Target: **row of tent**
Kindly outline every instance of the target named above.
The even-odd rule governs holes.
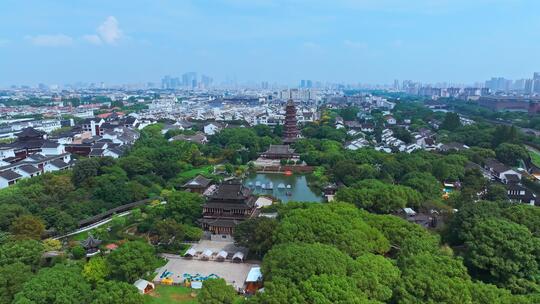
[[[200,258],[202,260],[210,260],[214,253],[211,249],[206,249],[201,253]],[[215,260],[220,261],[224,261],[226,260],[228,256],[228,252],[223,250],[220,250],[215,256]],[[244,253],[239,251],[233,255],[232,260],[233,262],[240,263],[244,261]],[[193,248],[189,248],[184,255],[185,258],[192,258],[196,256],[197,256],[197,251]]]

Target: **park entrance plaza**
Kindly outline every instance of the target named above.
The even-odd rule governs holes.
[[[172,284],[184,284],[191,279],[204,281],[207,278],[222,278],[237,290],[241,290],[245,287],[245,282],[251,269],[260,265],[255,262],[247,262],[243,260],[247,253],[244,248],[236,247],[233,242],[223,241],[201,240],[189,249],[184,256],[167,254],[162,255],[168,260],[166,265],[157,269],[157,274],[153,281],[159,284],[165,279],[172,280]]]

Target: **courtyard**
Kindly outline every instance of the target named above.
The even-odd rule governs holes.
[[[206,276],[212,275],[212,274],[224,279],[227,283],[231,285],[236,289],[242,288],[245,280],[250,269],[254,266],[258,266],[258,264],[246,263],[219,262],[211,260],[207,261],[194,259],[187,259],[179,256],[167,255],[166,257],[168,260],[167,264],[157,270],[158,273],[154,279],[155,283],[161,281],[161,275],[165,272],[173,273],[168,277],[172,279],[174,284],[178,284],[184,282],[184,274]]]

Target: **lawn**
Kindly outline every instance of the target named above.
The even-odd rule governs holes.
[[[155,291],[151,294],[144,296],[144,304],[160,304],[177,303],[194,304],[198,303],[196,299],[191,297],[191,289],[183,286],[174,285],[176,286],[157,285]]]
[[[161,285],[156,285],[156,290],[150,294],[144,295],[144,304],[166,304],[173,303],[194,304],[198,303],[197,299],[191,297],[191,289],[183,286],[177,285],[173,286]],[[242,303],[243,296],[239,296],[235,299],[234,303]]]
[[[528,151],[532,162],[535,166],[540,167],[540,154],[536,151],[532,149],[529,148]]]
[[[213,171],[213,166],[211,165],[203,167],[199,168],[196,168],[188,171],[182,172],[179,175],[178,173],[178,177],[189,179],[193,178],[200,174],[208,176],[208,174],[212,173]]]

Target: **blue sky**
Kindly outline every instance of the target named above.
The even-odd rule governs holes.
[[[184,72],[195,71],[213,76],[216,80],[261,81],[295,84],[301,79],[339,82],[390,83],[395,79],[411,79],[426,82],[448,81],[466,83],[484,80],[492,76],[502,76],[513,79],[529,77],[535,71],[540,71],[540,1],[532,0],[254,0],[200,0],[196,1],[90,0],[1,0],[0,5],[0,85],[47,83],[72,83],[77,81],[119,83],[157,81],[165,74],[178,75]]]

